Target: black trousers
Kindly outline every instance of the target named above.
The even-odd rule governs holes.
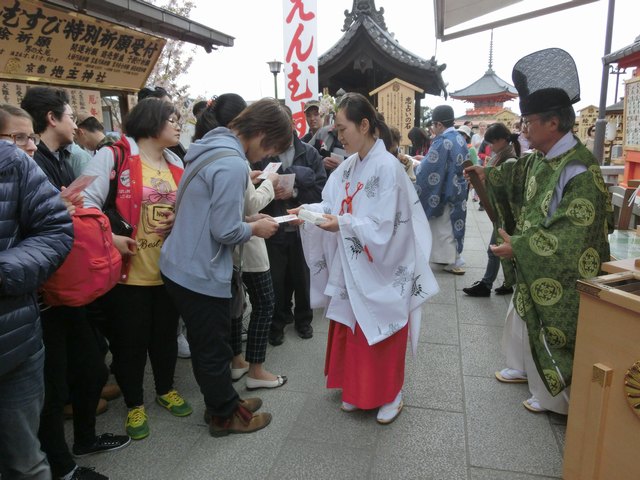
[[[176,334],[179,315],[175,306],[163,285],[155,286],[135,286],[119,284],[100,299],[100,307],[105,311],[109,325],[102,333],[107,337],[113,357],[112,370],[122,391],[125,402],[128,408],[144,405],[144,396],[143,385],[145,368],[148,354],[154,377],[156,395],[164,395],[172,389],[177,358],[177,339]]]
[[[302,329],[311,324],[313,312],[310,306],[310,274],[305,260],[301,242],[297,232],[286,233],[289,241],[285,243],[266,242],[270,265],[275,298],[275,308],[271,328],[271,332],[282,332],[287,323],[295,323],[296,329]],[[295,306],[292,313],[292,294],[295,300]]]
[[[45,351],[44,379],[45,383],[45,399],[40,421],[39,437],[43,450],[47,455],[54,477],[66,475],[77,465],[72,458],[65,439],[63,409],[70,397],[73,408],[74,443],[84,446],[92,444],[95,440],[95,414],[100,395],[108,374],[99,342],[99,334],[86,316],[86,307],[51,307],[41,313]]]
[[[194,376],[204,397],[206,408],[215,417],[229,418],[237,408],[239,397],[232,385],[230,366],[233,354],[230,343],[231,327],[231,312],[230,299],[207,296],[188,289],[163,276],[166,288],[178,309],[187,329],[187,338],[191,352],[191,359]]]

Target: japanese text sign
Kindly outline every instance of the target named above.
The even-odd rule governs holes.
[[[5,0],[0,8],[0,78],[15,79],[98,88],[110,88],[134,91],[143,87],[165,44],[166,40],[131,29],[105,22],[86,15],[46,6],[41,2],[30,0]]]
[[[285,54],[284,71],[285,79],[286,105],[292,110],[294,123],[299,136],[303,136],[308,131],[304,113],[304,105],[311,100],[318,100],[318,84],[317,25],[317,0],[283,0],[284,26],[284,50]]]
[[[100,91],[95,90],[91,90],[72,88],[64,88],[69,97],[71,107],[74,113],[85,112],[90,114],[95,117],[101,122],[103,122],[103,116]],[[20,83],[8,82],[0,80],[0,103],[5,103],[19,107],[26,92],[32,85]]]
[[[398,128],[401,134],[401,145],[409,145],[408,132],[413,128],[415,120],[415,98],[416,92],[422,93],[421,89],[399,79],[395,78],[370,93],[371,96],[377,94],[377,110],[384,115],[387,125]]]

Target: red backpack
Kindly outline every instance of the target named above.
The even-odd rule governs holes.
[[[71,251],[61,266],[45,283],[42,288],[43,301],[48,305],[55,306],[63,305],[76,307],[86,305],[103,295],[116,285],[120,276],[122,261],[119,251],[114,247],[112,239],[112,232],[108,218],[99,210],[94,208],[77,208],[73,216],[74,240]]]

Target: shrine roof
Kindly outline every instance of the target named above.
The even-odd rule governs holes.
[[[490,67],[485,74],[480,79],[468,86],[460,90],[451,93],[451,97],[457,99],[466,99],[468,100],[479,99],[483,97],[490,97],[502,95],[508,98],[514,98],[518,96],[518,93],[514,86],[497,76]]]
[[[416,85],[429,94],[439,95],[443,92],[446,98],[446,86],[440,73],[446,68],[446,64],[439,65],[433,57],[428,60],[421,58],[403,47],[399,43],[386,29],[381,26],[368,15],[360,15],[346,30],[343,36],[327,51],[319,57],[318,62],[321,76],[325,73],[335,74],[337,71],[352,67],[358,55],[367,52],[373,61],[387,71],[396,73],[391,77],[396,76]]]
[[[603,57],[603,61],[605,64],[618,63],[620,67],[627,67],[638,66],[640,63],[640,36],[638,36],[633,43],[622,48]]]

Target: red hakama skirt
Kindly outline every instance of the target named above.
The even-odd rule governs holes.
[[[385,340],[370,346],[357,323],[354,334],[346,325],[330,320],[325,367],[325,374],[327,378],[327,388],[339,388],[343,389],[342,400],[363,409],[374,409],[393,401],[403,386],[404,381],[406,348],[408,335],[408,325]]]

